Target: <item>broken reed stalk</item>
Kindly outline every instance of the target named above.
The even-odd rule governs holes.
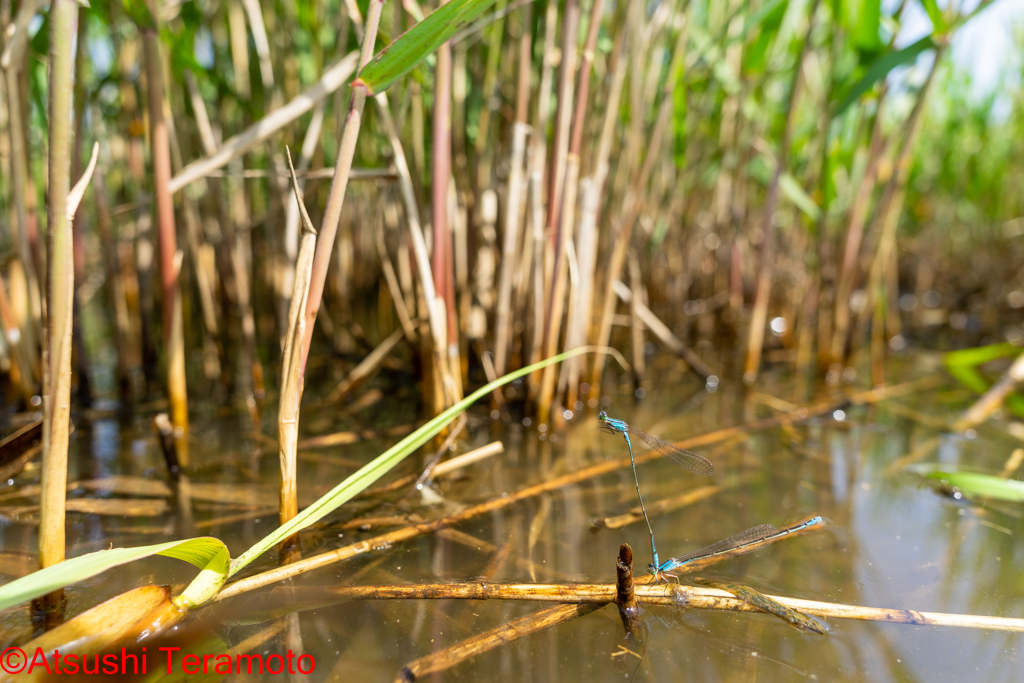
[[[502,509],[517,502],[619,470],[631,467],[632,462],[629,457],[600,463],[557,477],[449,515],[400,529],[322,554],[307,558],[286,567],[281,567],[239,580],[226,586],[216,597],[217,602],[337,562],[346,560],[382,547],[386,547]],[[706,434],[676,442],[677,447],[689,449],[721,442],[747,433],[796,423],[831,413],[842,406],[868,404],[937,386],[937,378],[929,377],[925,379],[858,393],[843,399],[800,408],[796,412],[753,421],[740,425],[720,429]],[[657,451],[635,457],[637,465],[662,457]]]
[[[40,569],[55,565],[65,560],[65,507],[69,434],[72,337],[72,319],[74,288],[71,223],[77,202],[69,203],[70,175],[71,122],[74,64],[74,41],[77,29],[78,5],[74,0],[54,0],[50,10],[49,103],[47,238],[48,261],[43,346],[43,456],[41,479],[39,548]],[[63,589],[34,601],[33,612],[41,615],[46,629],[63,621]]]
[[[627,544],[621,544],[616,565],[617,574],[616,589],[616,602],[625,631],[628,637],[639,633],[639,608],[636,598],[633,577],[633,553],[631,547]]]
[[[298,515],[297,480],[297,452],[299,413],[303,388],[301,360],[302,345],[307,321],[304,315],[307,300],[317,233],[309,217],[301,196],[299,182],[296,177],[289,149],[285,147],[296,203],[302,219],[302,234],[295,265],[292,296],[288,314],[288,323],[282,359],[282,375],[278,424],[278,440],[280,475],[280,501],[279,518],[282,525]],[[298,553],[298,535],[286,539],[282,544],[281,553],[283,563],[295,558]]]
[[[398,683],[408,683],[448,669],[461,662],[505,644],[590,613],[601,607],[597,605],[573,604],[548,608],[512,621],[405,665],[395,680]]]
[[[619,587],[615,584],[496,584],[477,582],[408,585],[342,586],[329,588],[331,598],[368,599],[456,599],[479,600],[492,599],[572,603],[568,606],[601,605],[616,602]],[[979,615],[924,612],[909,609],[868,607],[770,595],[765,596],[784,606],[817,617],[906,624],[973,628],[1009,632],[1024,632],[1024,619]],[[692,609],[706,609],[739,612],[762,612],[758,608],[724,590],[671,583],[639,585],[634,586],[636,601],[641,604],[671,606]]]
[[[760,252],[760,264],[758,272],[754,305],[749,329],[747,355],[742,381],[749,385],[756,380],[760,367],[761,359],[774,264],[775,215],[781,177],[786,170],[799,95],[803,85],[803,63],[811,44],[811,36],[815,26],[815,15],[820,0],[813,0],[810,5],[807,28],[796,60],[789,92],[784,129],[775,160],[775,166],[765,203]]]
[[[368,88],[358,77],[352,84],[348,112],[340,142],[335,172],[322,221],[317,247],[314,257],[308,296],[304,313],[306,326],[301,349],[300,366],[300,377],[303,377],[317,313],[320,307],[332,252],[341,218],[341,213],[362,119]],[[383,4],[383,0],[371,0],[358,63],[358,70],[362,70],[372,57]]]
[[[188,413],[183,326],[180,298],[181,294],[176,259],[180,259],[177,248],[173,200],[169,184],[171,177],[171,163],[167,124],[164,117],[164,83],[158,31],[155,26],[142,30],[148,93],[153,180],[158,222],[163,315],[162,319],[167,368],[167,388],[171,406],[171,416],[179,442],[179,461],[183,468],[189,465],[188,439]],[[155,2],[149,0],[152,16],[157,16]]]

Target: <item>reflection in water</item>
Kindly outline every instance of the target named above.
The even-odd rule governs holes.
[[[913,411],[946,417],[969,401],[967,394],[925,392],[894,399],[900,408],[862,407],[786,428],[750,433],[697,451],[714,462],[716,493],[656,512],[659,503],[710,482],[660,459],[637,467],[661,554],[676,557],[761,523],[784,526],[818,513],[832,521],[825,528],[716,565],[702,576],[750,586],[765,593],[861,605],[1002,616],[1024,615],[1024,543],[1020,509],[1004,504],[984,507],[944,497],[907,472],[888,473],[891,463],[941,435],[933,424],[909,416]],[[473,580],[614,582],[618,544],[631,543],[637,568],[648,564],[648,533],[640,517],[620,528],[593,528],[593,518],[620,516],[638,505],[628,467],[509,506],[444,533],[426,534],[216,605],[173,637],[208,649],[214,633],[221,648],[277,652],[298,641],[317,661],[313,680],[392,681],[405,663],[540,609],[536,603],[485,601],[331,601],[319,589],[335,585]],[[643,642],[626,641],[615,607],[609,607],[461,663],[443,674],[445,680],[623,681],[638,669],[637,680],[1018,680],[1021,634],[832,620],[828,637],[801,633],[772,616],[649,607],[642,610]],[[670,442],[783,410],[724,382],[711,394],[671,357],[655,356],[646,395],[638,401],[626,376],[620,393],[575,413],[563,431],[522,426],[521,416],[506,427],[484,404],[473,410],[456,454],[502,439],[506,452],[436,482],[444,499],[431,507],[404,491],[383,499],[360,498],[301,535],[304,556],[328,551],[390,530],[395,520],[432,519],[592,464],[626,457],[623,441],[601,438],[596,417],[600,407]],[[245,432],[247,417],[219,417],[199,410],[193,434],[193,517],[199,533],[222,537],[236,556],[276,524],[276,451]],[[80,421],[71,459],[79,480],[120,474],[162,479],[162,461],[145,417]],[[172,511],[160,519],[72,514],[68,526],[69,554],[163,541],[174,529]],[[304,506],[399,438],[377,438],[300,453],[300,502]],[[195,574],[189,565],[161,558],[115,569],[69,591],[73,613],[143,582],[183,584]],[[926,459],[998,473],[1016,445],[998,431],[981,429],[973,440],[943,438]],[[396,394],[378,402],[372,424],[322,411],[303,421],[304,436],[390,427],[415,421],[413,402]],[[0,526],[6,577],[25,572],[24,551],[35,546],[35,526],[11,518]],[[761,391],[791,403],[812,404],[836,395],[801,396],[797,379],[765,376]],[[22,612],[3,616],[7,640],[23,634]],[[419,456],[400,466],[392,478],[417,472]],[[273,567],[275,552],[256,561],[253,572]],[[911,363],[899,370],[906,377],[922,376]],[[355,518],[371,518],[368,524],[344,525]],[[118,495],[73,491],[70,496]]]

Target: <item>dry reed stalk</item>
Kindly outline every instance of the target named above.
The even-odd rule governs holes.
[[[621,275],[633,228],[639,217],[644,203],[644,190],[649,180],[654,161],[657,156],[669,123],[674,103],[672,90],[681,77],[685,66],[685,52],[687,43],[689,22],[687,14],[677,39],[668,72],[668,80],[663,93],[656,120],[647,147],[648,151],[643,165],[632,182],[624,204],[629,207],[619,231],[614,237],[614,244],[605,275],[605,289],[602,313],[595,346],[606,347],[610,338],[616,299],[614,285]],[[606,357],[600,353],[595,355],[590,384],[590,398],[599,398],[601,382]]]
[[[530,221],[532,230],[532,257],[529,262],[532,272],[532,281],[530,289],[530,301],[532,308],[529,322],[530,335],[528,359],[531,365],[541,359],[544,325],[544,301],[545,283],[544,270],[546,241],[544,237],[542,197],[542,166],[536,163],[530,172],[529,186]],[[529,379],[529,395],[535,395],[538,388],[538,373],[534,372]],[[535,151],[538,156],[543,155],[543,149]],[[535,139],[534,148],[539,145]]]
[[[239,580],[226,586],[215,600],[220,601],[319,568],[444,528],[502,509],[517,502],[619,470],[631,467],[632,461],[627,457],[622,459],[604,462],[553,478],[447,516],[394,531],[300,561],[286,567],[281,567]],[[719,443],[751,432],[789,425],[831,413],[838,408],[850,405],[865,405],[935,387],[940,378],[927,377],[922,380],[857,393],[840,400],[803,407],[795,413],[751,421],[737,426],[724,428],[706,434],[676,442],[677,447],[689,449]],[[658,452],[652,452],[635,457],[637,465],[663,457]]]
[[[648,506],[647,516],[651,517],[675,511],[701,501],[718,494],[727,487],[713,485],[699,487],[688,491],[682,494],[658,501]],[[643,511],[638,505],[626,513],[611,517],[596,518],[591,521],[592,525],[597,528],[618,529],[641,521],[645,519]]]
[[[253,44],[259,60],[260,72],[263,88],[264,101],[265,106],[272,96],[274,88],[274,79],[268,37],[260,5],[258,0],[240,0],[252,30]]]
[[[574,607],[605,604],[617,601],[617,584],[492,584],[482,583],[459,583],[367,586],[340,586],[329,589],[333,598],[345,597],[352,599],[464,599],[473,600],[494,599],[551,602],[569,602]],[[907,609],[878,608],[767,595],[772,600],[786,607],[817,617],[893,623],[985,629],[1009,632],[1024,632],[1024,619],[978,615],[923,612]],[[733,596],[725,590],[675,584],[647,584],[634,586],[637,603],[644,604],[740,612],[762,612],[759,608]]]
[[[528,320],[529,340],[528,353],[524,354],[528,364],[533,364],[541,359],[545,323],[544,319],[545,301],[548,283],[546,275],[550,272],[546,259],[547,251],[544,236],[544,211],[543,182],[547,156],[546,137],[552,92],[552,75],[555,58],[556,28],[558,17],[557,3],[549,3],[545,11],[544,26],[544,37],[540,79],[530,147],[528,151],[527,166],[529,174],[528,198],[530,215],[528,220],[532,230],[532,255],[531,264],[532,280],[530,292],[532,307]],[[528,378],[528,392],[530,397],[535,397],[539,388],[541,373],[537,370]]]
[[[505,644],[566,622],[594,611],[600,607],[590,605],[561,605],[556,607],[545,609],[502,625],[456,644],[406,664],[395,679],[396,683],[409,683],[446,670],[461,662]]]
[[[96,211],[96,219],[104,260],[111,309],[114,313],[114,340],[117,351],[117,370],[119,389],[122,400],[130,400],[134,392],[135,378],[139,372],[138,352],[136,348],[139,339],[132,335],[132,322],[128,307],[128,301],[125,283],[126,274],[122,272],[118,256],[119,245],[112,232],[112,224],[108,201],[104,167],[100,166],[94,174],[94,196]]]
[[[775,215],[781,177],[787,166],[793,129],[800,92],[803,86],[804,61],[811,46],[811,34],[815,26],[815,15],[820,0],[813,0],[810,5],[807,28],[796,60],[788,97],[784,130],[775,158],[775,166],[765,203],[760,252],[760,266],[758,272],[754,305],[748,334],[747,355],[742,380],[749,385],[755,381],[759,372],[773,272],[775,251]]]
[[[375,242],[388,289],[406,339],[409,343],[413,343],[416,338],[415,327],[405,302],[405,296],[388,254],[384,239],[384,228],[383,220],[378,222],[378,227],[375,231]]]
[[[564,12],[556,121],[549,181],[547,212],[547,232],[550,236],[549,248],[553,251],[553,267],[547,272],[550,282],[547,298],[542,354],[547,358],[556,354],[565,307],[567,270],[567,243],[572,237],[572,220],[574,212],[572,208],[564,208],[563,200],[575,202],[575,189],[576,177],[571,178],[572,186],[571,196],[566,190],[569,167],[568,156],[573,113],[572,106],[576,64],[576,49],[579,15],[579,10],[576,0],[567,0]],[[554,365],[543,369],[535,417],[542,423],[550,421],[557,369]],[[578,171],[578,153],[573,166],[574,176]],[[585,102],[578,105],[585,107]]]
[[[516,117],[513,127],[509,175],[503,225],[502,253],[499,273],[498,294],[494,332],[495,354],[494,362],[496,374],[502,375],[506,371],[508,352],[511,340],[511,311],[513,274],[516,268],[515,258],[519,232],[521,199],[523,183],[523,161],[529,127],[526,122],[529,90],[530,62],[530,32],[528,27],[531,5],[524,8],[524,24],[520,41],[519,70]]]
[[[739,136],[740,104],[746,95],[741,88],[733,92],[727,92],[721,111],[721,123],[719,131],[719,145],[722,151],[722,164],[716,181],[714,201],[715,228],[721,244],[720,250],[731,249],[736,245],[736,225],[734,221],[734,201],[737,189],[741,155],[738,144]],[[728,46],[725,50],[725,63],[732,73],[742,73],[743,42],[736,39],[741,37],[744,25],[743,12],[736,12],[727,26]],[[742,261],[736,263],[730,258],[728,271],[731,285],[736,282],[738,286],[730,286],[730,306],[735,309],[742,306],[743,295],[742,286]],[[719,258],[715,261],[716,292],[726,270],[722,266]],[[738,3],[729,3],[733,9]]]
[[[303,230],[298,252],[283,355],[278,426],[278,446],[281,478],[280,483],[280,523],[285,524],[298,514],[297,479],[297,454],[299,414],[303,387],[301,356],[306,320],[304,313],[308,293],[317,234],[307,213],[301,196],[298,180],[295,176],[290,151],[286,148],[288,164],[291,172],[295,199],[301,215]],[[297,554],[297,534],[282,542],[282,559],[290,559],[293,554]]]
[[[319,240],[313,262],[309,293],[304,314],[306,319],[305,335],[303,340],[300,367],[300,374],[304,374],[317,313],[320,307],[328,269],[341,218],[341,213],[368,91],[366,85],[357,77],[351,86],[352,91],[344,129],[340,142],[335,172],[321,225]],[[358,70],[362,70],[372,57],[384,0],[371,0],[359,57]]]
[[[42,570],[65,560],[65,510],[70,412],[72,321],[74,290],[71,223],[78,201],[69,197],[72,97],[75,54],[73,49],[78,19],[78,4],[73,0],[54,0],[50,9],[49,72],[49,105],[47,239],[48,263],[43,345],[43,429],[39,545],[39,564]],[[33,612],[41,617],[46,629],[63,621],[63,589],[33,601]]]
[[[293,289],[295,267],[300,239],[300,210],[293,198],[289,197],[286,203],[285,228],[284,235],[285,273],[281,286],[283,295],[288,297],[288,292]],[[303,173],[308,170],[320,139],[324,119],[325,103],[322,101],[314,107],[312,117],[305,133],[300,151],[300,157],[296,166],[296,176],[300,178],[299,192],[304,191],[305,181],[310,176]]]
[[[631,287],[632,303],[630,307],[631,331],[631,347],[633,359],[633,371],[635,388],[640,389],[645,368],[644,335],[644,326],[639,311],[639,306],[644,304],[644,293],[639,261],[634,250],[629,253],[628,263]]]
[[[4,29],[7,41],[0,59],[0,69],[7,71],[14,65],[19,65],[25,54],[29,41],[29,26],[38,9],[44,4],[43,0],[27,0],[19,3],[18,12],[12,25],[7,25]],[[9,5],[7,11],[9,19]]]
[[[433,475],[439,477],[460,470],[465,467],[476,462],[504,452],[504,446],[499,440],[437,464],[433,470]],[[366,491],[357,497],[362,498],[371,498],[387,493],[404,489],[417,480],[417,475],[408,475],[386,485]]]
[[[331,392],[324,401],[328,404],[333,404],[338,402],[363,382],[372,377],[379,370],[382,363],[400,342],[406,333],[404,329],[397,329],[383,341],[354,368]]]
[[[610,86],[593,173],[578,183],[581,187],[581,209],[576,239],[580,281],[577,300],[568,325],[566,335],[566,349],[575,348],[590,337],[596,264],[598,252],[598,216],[601,204],[601,194],[607,179],[613,135],[626,73],[621,55],[625,44],[625,31],[618,30],[608,66]],[[574,357],[566,361],[567,373],[567,391],[566,404],[574,407],[577,400],[582,359]]]
[[[587,37],[582,51],[566,167],[566,177],[564,205],[560,229],[566,233],[564,242],[574,253],[570,255],[570,270],[575,265],[576,276],[567,314],[565,341],[565,350],[571,350],[586,342],[586,324],[589,318],[594,262],[596,254],[596,235],[592,229],[587,232],[585,238],[582,219],[577,237],[581,244],[579,255],[575,251],[572,235],[576,221],[576,204],[579,191],[579,176],[583,130],[585,126],[589,95],[589,83],[603,11],[604,3],[592,2]],[[579,377],[579,359],[574,357],[562,365],[560,385],[564,382],[568,385],[566,406],[575,408]],[[584,212],[589,210],[596,222],[596,196],[591,199],[583,192]],[[592,186],[588,181],[584,188]]]
[[[219,329],[215,294],[217,273],[214,263],[206,256],[212,253],[212,246],[206,243],[201,225],[200,212],[193,198],[185,194],[182,198],[182,209],[186,226],[186,239],[192,259],[204,328],[204,366],[207,376],[212,379],[217,377],[221,370],[220,350],[217,344]],[[182,156],[180,146],[173,123],[169,97],[165,101],[165,116],[168,123],[168,135],[171,158],[173,168],[182,166]],[[197,90],[193,89],[192,105],[195,112],[198,104],[202,101]],[[196,118],[205,118],[205,109],[198,109],[204,113]],[[194,79],[185,79],[194,86]]]
[[[356,69],[359,55],[354,52],[347,55],[325,71],[317,83],[280,108],[273,111],[238,134],[225,141],[212,153],[187,165],[169,181],[169,190],[173,193],[221,168],[233,159],[237,158],[296,120],[345,84]]]
[[[187,435],[188,431],[188,409],[185,370],[185,355],[179,284],[175,264],[178,253],[172,192],[169,186],[171,175],[171,164],[167,125],[164,116],[164,90],[163,67],[160,55],[159,35],[155,27],[142,30],[147,80],[153,177],[159,235],[160,266],[163,310],[162,320],[165,350],[167,357],[167,388],[172,410],[172,420],[178,433],[180,462],[184,468],[189,464]],[[150,0],[150,9],[155,17],[155,7]]]
[[[445,351],[446,321],[437,306],[428,303],[437,301],[438,296],[434,286],[434,278],[420,219],[413,180],[409,169],[396,125],[390,111],[386,95],[382,93],[374,97],[382,124],[394,154],[394,163],[398,173],[399,185],[413,249],[413,258],[426,304],[422,312],[428,321],[433,348],[432,356],[434,367],[440,370],[433,375],[433,392],[436,397],[443,397],[446,376],[450,374]]]

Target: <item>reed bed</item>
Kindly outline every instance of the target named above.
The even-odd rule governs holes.
[[[968,13],[923,1],[933,32],[908,46],[896,39],[907,6],[805,2],[453,0],[433,6],[371,0],[363,11],[353,0],[298,3],[221,0],[103,3],[0,1],[0,279],[0,387],[10,414],[43,409],[39,564],[62,561],[71,395],[83,409],[95,398],[116,398],[127,411],[166,398],[170,420],[160,428],[179,505],[191,506],[189,418],[214,400],[247,417],[252,435],[265,441],[264,408],[277,408],[281,528],[235,561],[215,538],[189,557],[211,574],[206,585],[178,596],[148,595],[164,625],[195,608],[366,552],[367,541],[306,559],[284,551],[281,567],[226,584],[248,562],[364,490],[399,460],[435,437],[437,455],[415,483],[418,491],[463,425],[451,421],[488,387],[496,416],[526,418],[551,435],[608,394],[618,378],[605,374],[606,358],[630,346],[629,378],[641,398],[652,345],[676,353],[709,392],[726,382],[755,385],[767,366],[782,362],[805,378],[804,404],[816,383],[833,386],[867,377],[872,389],[808,407],[772,399],[783,415],[689,440],[699,446],[889,398],[902,389],[886,385],[886,359],[914,344],[941,348],[988,340],[1023,341],[1019,240],[1022,222],[1020,107],[999,118],[988,103],[973,103],[947,54],[955,32],[992,2],[983,0]],[[387,364],[420,387],[417,406],[429,422],[305,511],[299,511],[295,474],[303,409],[365,407],[355,390]],[[626,465],[620,460],[579,470],[502,498],[380,536],[402,541]],[[986,421],[1024,376],[1019,361],[957,428]],[[102,350],[86,338],[110,340],[114,386],[94,382]],[[564,622],[590,608],[555,608],[548,623]],[[673,509],[722,490],[710,487],[658,509]],[[628,515],[600,522],[611,529],[636,520]],[[57,593],[38,613],[59,612]],[[435,671],[425,662],[410,677]]]

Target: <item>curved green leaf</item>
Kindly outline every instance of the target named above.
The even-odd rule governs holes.
[[[484,11],[493,5],[497,0],[450,0],[400,36],[376,55],[358,75],[357,82],[362,81],[372,96],[381,93],[425,59],[458,31],[466,27]]]
[[[221,586],[226,578],[229,554],[224,542],[212,537],[201,537],[141,547],[111,549],[87,554],[32,573],[0,587],[0,610],[38,597],[69,585],[83,581],[114,567],[154,555],[161,555],[186,561],[203,570],[199,576],[207,575],[206,583],[219,574]]]
[[[835,109],[834,116],[838,116],[870,89],[879,81],[883,79],[896,67],[913,62],[922,51],[935,48],[936,44],[930,35],[898,51],[885,53],[873,62],[866,73],[851,89],[847,95]]]

